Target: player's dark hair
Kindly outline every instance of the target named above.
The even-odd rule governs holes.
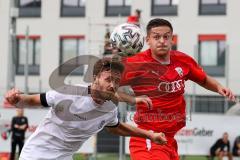
[[[164,19],[156,18],[151,20],[150,20],[148,24],[147,25],[146,29],[147,31],[148,36],[150,31],[152,28],[153,28],[161,26],[166,26],[170,28],[173,33],[173,28],[170,22]]]
[[[112,59],[110,58],[103,58],[99,60],[95,63],[93,71],[93,76],[97,76],[100,73],[104,71],[110,71],[108,70],[119,71],[121,73],[123,73],[124,69],[124,65],[120,62]]]

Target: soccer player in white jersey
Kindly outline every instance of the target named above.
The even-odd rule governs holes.
[[[72,156],[88,138],[102,130],[105,127],[112,133],[123,136],[132,136],[148,138],[158,144],[166,144],[165,134],[161,133],[155,133],[138,128],[132,126],[118,121],[117,114],[117,108],[111,99],[113,94],[106,94],[106,92],[115,93],[119,86],[121,75],[124,69],[123,65],[119,62],[110,61],[112,60],[105,58],[96,62],[93,72],[94,80],[91,86],[87,87],[77,95],[70,95],[53,91],[49,91],[43,94],[29,95],[23,95],[18,89],[13,89],[7,92],[5,98],[11,104],[16,106],[20,103],[33,108],[37,106],[51,107],[48,113],[36,130],[27,141],[24,146],[20,156],[20,160],[68,160],[72,159]]]

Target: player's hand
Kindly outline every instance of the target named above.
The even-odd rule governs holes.
[[[152,109],[153,105],[152,106],[152,101],[148,96],[144,95],[140,96],[137,96],[135,99],[135,103],[138,104],[143,103],[147,105],[148,107],[148,109]]]
[[[153,132],[150,139],[152,139],[150,140],[157,144],[163,145],[167,144],[167,140],[164,133],[160,132],[161,133],[155,133]]]
[[[19,127],[20,130],[25,130],[27,127],[27,125],[25,124],[20,126]]]
[[[15,123],[14,128],[19,129],[20,127],[20,126],[16,124]]]
[[[12,105],[16,106],[16,105],[21,99],[21,95],[19,95],[23,93],[21,92],[17,89],[14,88],[10,90],[5,94],[5,97],[6,101]]]
[[[236,99],[232,91],[228,88],[221,86],[219,86],[218,89],[218,93],[224,96],[225,98],[226,96],[229,100],[233,101],[236,101]]]

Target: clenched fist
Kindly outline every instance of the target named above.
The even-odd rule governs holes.
[[[167,140],[164,133],[160,132],[161,133],[155,133],[153,132],[150,139],[152,139],[150,140],[154,142],[154,143],[162,145],[167,144]]]
[[[19,95],[23,93],[21,92],[17,89],[16,90],[15,88],[10,90],[5,94],[5,98],[9,104],[10,103],[12,105],[16,106],[16,105],[21,99],[21,95]]]

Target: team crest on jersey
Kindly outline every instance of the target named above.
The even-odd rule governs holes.
[[[176,67],[175,70],[178,74],[181,78],[183,75],[183,71],[181,67]]]

